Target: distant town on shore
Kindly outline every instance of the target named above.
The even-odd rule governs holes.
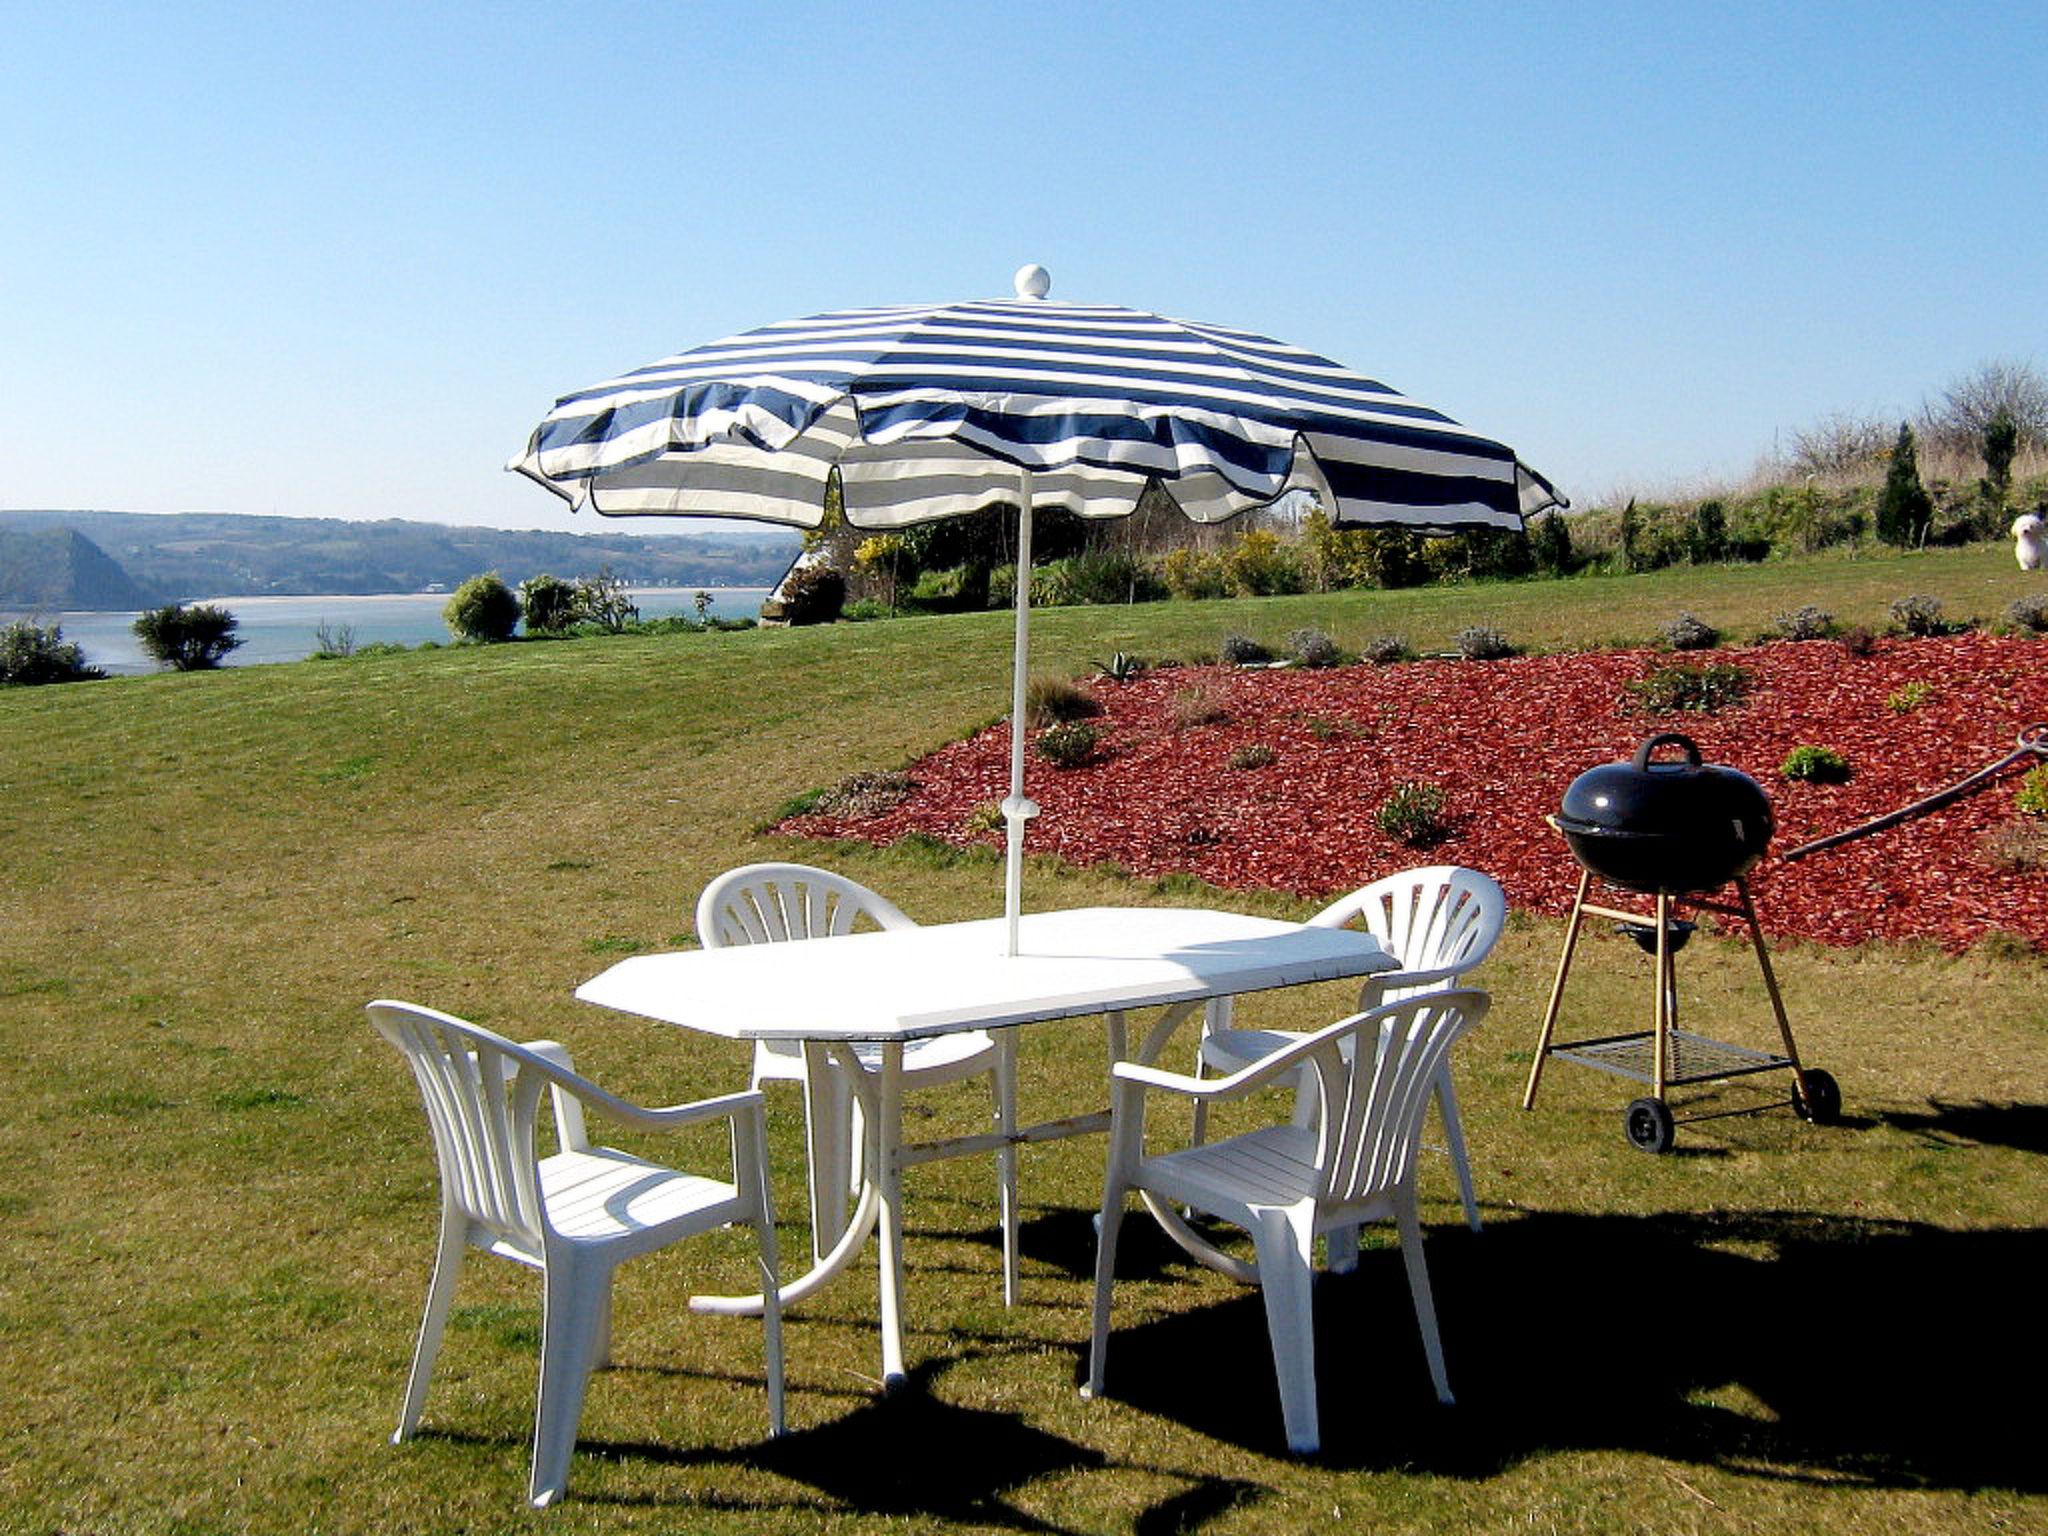
[[[542,572],[571,579],[608,570],[632,587],[773,587],[799,550],[796,533],[776,528],[643,536],[594,519],[592,534],[505,530],[390,519],[371,521],[197,513],[147,514],[112,511],[0,510],[0,612],[128,611],[210,597],[400,593],[449,589],[481,571],[496,571],[512,586]]]

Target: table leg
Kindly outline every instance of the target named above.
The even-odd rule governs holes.
[[[880,1315],[884,1391],[898,1391],[906,1379],[903,1355],[901,1306],[904,1277],[902,1246],[902,1166],[899,1153],[901,1143],[902,1043],[889,1041],[882,1046],[880,1068],[876,1076],[874,1113],[869,1120],[868,1162],[880,1209]]]

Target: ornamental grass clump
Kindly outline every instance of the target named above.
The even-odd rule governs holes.
[[[1447,793],[1442,787],[1425,781],[1398,781],[1375,812],[1375,825],[1383,832],[1409,847],[1423,847],[1440,840],[1450,830],[1446,819]]]
[[[1079,721],[1068,721],[1050,727],[1039,735],[1035,744],[1038,755],[1055,767],[1065,769],[1081,766],[1094,758],[1100,739],[1100,734],[1095,727]]]
[[[1170,722],[1176,730],[1186,730],[1206,725],[1218,724],[1228,720],[1228,711],[1220,698],[1208,688],[1197,685],[1175,691],[1169,706]]]
[[[1719,644],[1721,633],[1714,625],[1689,612],[1683,611],[1662,626],[1662,635],[1667,645],[1674,650],[1709,650]]]
[[[1853,626],[1839,635],[1838,642],[1845,654],[1855,659],[1865,659],[1874,654],[1878,644],[1878,636],[1865,626]]]
[[[1838,784],[1847,782],[1853,771],[1847,758],[1833,749],[1816,745],[1801,745],[1794,748],[1781,764],[1780,773],[1787,780],[1820,784]]]
[[[1035,674],[1027,681],[1025,701],[1027,726],[1035,729],[1089,718],[1102,713],[1102,705],[1088,692],[1067,678],[1052,674]]]
[[[1516,654],[1517,650],[1504,632],[1494,626],[1481,624],[1470,626],[1458,632],[1453,642],[1461,657],[1467,660],[1484,661],[1507,658]]]
[[[1746,670],[1732,663],[1701,665],[1673,664],[1656,667],[1644,676],[1624,684],[1639,712],[1653,714],[1680,712],[1707,713],[1745,703],[1752,689],[1752,678]]]
[[[1375,636],[1368,640],[1360,651],[1364,659],[1376,665],[1384,666],[1415,659],[1416,654],[1405,635],[1390,633]]]

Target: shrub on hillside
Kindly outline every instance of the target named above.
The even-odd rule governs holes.
[[[1096,727],[1077,721],[1070,721],[1051,726],[1036,738],[1036,748],[1039,755],[1055,767],[1071,768],[1083,765],[1094,756],[1100,737]]]
[[[1662,634],[1667,644],[1674,650],[1690,650],[1711,649],[1719,643],[1721,633],[1713,625],[1689,612],[1681,612],[1678,616],[1662,625]]]
[[[181,671],[204,670],[218,668],[227,656],[244,642],[234,633],[239,622],[231,612],[216,605],[171,605],[145,612],[136,619],[131,627],[144,653],[157,662]]]
[[[0,685],[37,685],[104,678],[103,670],[86,664],[81,648],[75,643],[63,642],[61,625],[40,626],[25,619],[0,628]]]
[[[531,634],[563,632],[573,626],[580,616],[577,584],[544,572],[521,583],[518,595],[527,630]]]
[[[444,607],[443,619],[455,639],[479,643],[496,643],[511,640],[520,616],[519,599],[494,570],[475,576],[461,584]]]
[[[1905,634],[1916,637],[1940,636],[1954,632],[1960,627],[1943,619],[1943,602],[1937,597],[1927,594],[1915,594],[1893,601],[1889,610],[1892,622]]]
[[[2048,633],[2048,593],[2038,593],[2019,598],[2009,605],[2006,614],[2007,620],[2014,628],[2037,634]]]
[[[1815,605],[1809,604],[1794,610],[1778,614],[1772,621],[1772,629],[1778,638],[1794,641],[1813,641],[1827,638],[1834,628],[1833,614]]]
[[[1780,768],[1781,775],[1788,780],[1825,784],[1845,783],[1851,776],[1852,770],[1847,758],[1833,749],[1816,745],[1799,745],[1788,754]]]
[[[1532,554],[1538,570],[1548,575],[1560,577],[1570,574],[1577,568],[1570,527],[1561,512],[1553,510],[1536,521],[1530,528]]]
[[[1342,658],[1338,647],[1328,634],[1317,628],[1309,627],[1292,631],[1287,638],[1288,650],[1299,665],[1309,668],[1325,668],[1337,665]]]
[[[1390,633],[1375,636],[1368,640],[1361,650],[1361,656],[1376,665],[1389,665],[1414,659],[1416,654],[1405,635]]]
[[[1897,546],[1911,547],[1924,541],[1933,517],[1933,503],[1920,479],[1916,442],[1910,425],[1902,423],[1891,455],[1876,512],[1876,531],[1880,541]]]
[[[1233,633],[1225,636],[1220,648],[1220,656],[1223,663],[1239,666],[1263,665],[1273,660],[1273,654],[1270,648],[1253,638],[1242,634]]]
[[[1482,661],[1507,658],[1516,654],[1517,650],[1502,630],[1490,625],[1473,625],[1461,630],[1454,638],[1454,645],[1464,659]]]
[[[1375,810],[1375,823],[1381,831],[1410,847],[1422,847],[1438,841],[1448,832],[1449,826],[1444,814],[1448,796],[1441,786],[1422,781],[1400,781],[1395,784],[1386,798]]]
[[[839,615],[846,600],[846,583],[842,574],[823,563],[800,567],[789,574],[779,588],[783,617],[792,627],[833,622]]]
[[[1676,664],[1654,668],[1647,674],[1624,685],[1640,712],[1655,714],[1679,712],[1707,713],[1743,703],[1751,690],[1751,677],[1743,668],[1730,664],[1699,666]]]
[[[624,581],[606,565],[593,577],[579,579],[576,584],[576,600],[577,622],[610,634],[625,633],[638,619],[638,610],[631,598]]]
[[[1844,653],[1852,658],[1863,659],[1875,654],[1879,638],[1865,626],[1852,626],[1839,636],[1838,641]]]

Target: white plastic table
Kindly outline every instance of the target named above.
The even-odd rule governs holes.
[[[784,1304],[800,1301],[846,1267],[880,1221],[880,1304],[884,1382],[892,1389],[903,1381],[901,1172],[919,1162],[993,1150],[1006,1139],[1020,1144],[1107,1129],[1106,1110],[998,1133],[909,1145],[902,1140],[901,1063],[903,1042],[948,1033],[1099,1014],[1106,1018],[1109,1061],[1126,1059],[1125,1010],[1164,1007],[1135,1059],[1150,1062],[1190,1012],[1216,997],[1372,974],[1398,965],[1370,934],[1204,910],[1168,908],[1094,908],[1024,915],[1017,955],[1005,955],[1006,925],[1001,918],[794,942],[631,956],[575,990],[580,1000],[728,1039],[800,1039],[811,1069],[844,1072],[860,1103],[868,1137],[859,1205],[830,1252],[809,1272],[781,1288]],[[696,1297],[690,1306],[704,1312],[757,1312],[761,1297]],[[1156,1203],[1153,1210],[1187,1251],[1207,1261],[1214,1252]],[[854,1042],[880,1042],[880,1065],[865,1069],[851,1049]]]

